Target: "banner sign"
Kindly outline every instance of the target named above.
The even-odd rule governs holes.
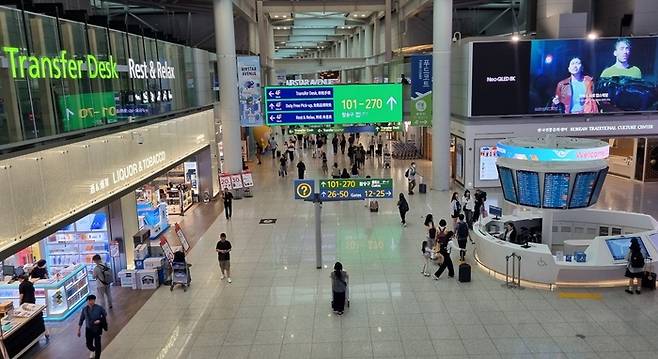
[[[243,188],[242,178],[241,174],[234,174],[230,176],[231,180],[231,184],[233,189],[239,189]]]
[[[220,182],[220,186],[222,191],[224,191],[225,189],[232,190],[231,177],[229,174],[223,174],[219,176]]]
[[[433,99],[432,90],[432,55],[412,55],[411,60],[412,77],[411,80],[411,102],[410,117],[411,125],[418,126],[431,127],[432,119],[432,103]]]
[[[386,198],[393,198],[393,184],[391,178],[381,179],[373,179],[360,178],[356,179],[330,179],[320,180],[320,188],[319,199],[323,201],[335,201],[354,200]]]
[[[182,229],[178,223],[175,223],[174,229],[177,235],[185,253],[187,253],[191,247],[184,234],[182,230]]]
[[[242,175],[242,183],[245,188],[249,187],[253,187],[254,185],[252,174],[251,172],[243,172]]]
[[[402,122],[402,84],[367,84],[365,85],[302,86],[281,87],[283,86],[265,87],[266,104],[265,115],[267,125],[350,124],[360,124],[394,122]]]
[[[241,126],[246,127],[260,126],[263,125],[263,118],[261,112],[261,107],[262,97],[260,79],[260,60],[258,56],[237,56],[238,78],[238,88],[240,111],[240,118]]]
[[[174,258],[174,254],[172,249],[165,235],[162,235],[160,239],[160,245],[166,257],[168,258],[169,262],[172,262]]]

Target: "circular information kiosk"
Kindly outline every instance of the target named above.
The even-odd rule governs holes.
[[[609,153],[608,143],[597,140],[556,137],[540,138],[520,138],[504,140],[497,144],[498,155],[497,167],[505,201],[519,207],[511,214],[502,215],[500,208],[474,226],[472,239],[476,242],[475,257],[479,265],[498,277],[510,275],[509,258],[521,262],[516,279],[529,285],[551,288],[558,286],[590,287],[595,286],[613,286],[627,284],[625,259],[632,238],[638,238],[646,258],[658,258],[658,223],[650,216],[637,213],[590,209],[597,201],[608,171],[606,159]]]

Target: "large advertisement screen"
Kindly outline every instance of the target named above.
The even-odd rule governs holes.
[[[538,40],[515,42],[473,43],[473,82],[471,116],[561,114],[588,114],[656,111],[658,107],[658,93],[656,86],[658,79],[658,37],[638,38],[581,39],[561,40]]]

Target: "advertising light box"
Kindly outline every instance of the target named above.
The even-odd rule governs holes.
[[[539,115],[571,115],[637,112],[655,112],[658,108],[658,67],[656,63],[658,48],[658,38],[652,37],[626,38],[547,40],[488,42],[473,43],[471,116]]]
[[[268,125],[350,124],[363,123],[377,123],[402,122],[402,84],[369,84],[365,85],[302,86],[285,86],[265,87],[266,104],[265,109],[265,117]]]

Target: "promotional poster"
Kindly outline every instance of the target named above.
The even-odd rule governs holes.
[[[423,55],[413,55],[411,58],[411,68],[412,72],[411,81],[411,104],[410,117],[411,125],[416,126],[420,126],[431,127],[432,119],[432,55]]]
[[[241,126],[246,127],[260,126],[264,124],[261,108],[262,97],[262,93],[260,81],[260,61],[258,56],[238,56],[237,60],[238,74],[238,86],[240,110],[240,118]]]

